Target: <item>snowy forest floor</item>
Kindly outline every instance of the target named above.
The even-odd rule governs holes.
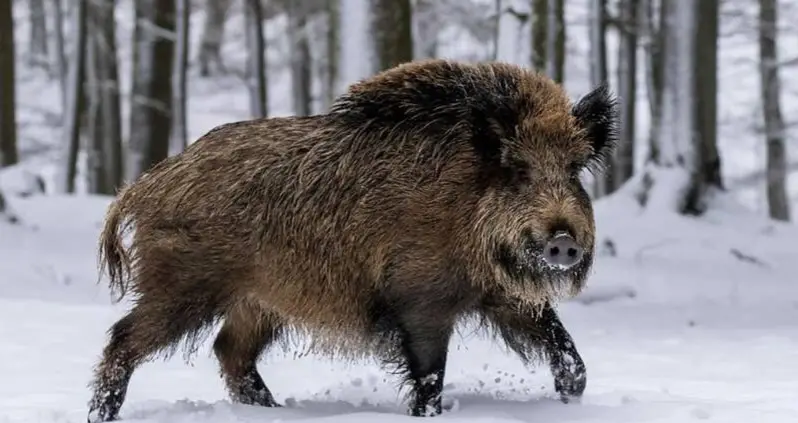
[[[444,421],[489,423],[536,422],[632,423],[714,421],[726,423],[795,423],[798,419],[798,262],[795,251],[798,227],[764,220],[764,185],[760,174],[764,160],[758,97],[759,93],[754,28],[732,18],[725,21],[720,49],[719,138],[724,176],[739,207],[728,197],[703,219],[689,219],[654,210],[641,215],[628,197],[617,195],[597,202],[599,252],[607,252],[603,240],[611,238],[618,255],[600,255],[585,293],[560,307],[561,318],[574,337],[588,368],[588,386],[581,404],[564,405],[553,399],[553,383],[545,364],[530,370],[499,346],[470,334],[466,328],[452,343],[444,401],[453,409],[441,417]],[[103,214],[110,199],[83,195],[18,197],[16,193],[27,190],[26,171],[42,176],[49,193],[60,150],[61,103],[57,83],[20,59],[17,71],[19,138],[23,164],[0,174],[0,186],[21,223],[12,225],[0,218],[0,422],[85,422],[91,370],[104,345],[106,329],[123,314],[128,304],[111,305],[105,285],[95,285],[96,243]],[[133,377],[121,416],[128,422],[274,422],[410,422],[394,379],[369,362],[348,365],[312,356],[297,357],[276,350],[264,357],[258,367],[284,409],[266,409],[229,403],[207,341],[189,367],[180,357],[146,364]],[[219,124],[248,117],[245,83],[233,75],[201,79],[192,63],[189,84],[189,135],[192,140]],[[566,87],[576,96],[588,91],[586,2],[574,0],[570,6]],[[290,114],[289,82],[283,44],[274,41],[269,48],[270,108],[273,114]],[[123,80],[123,122],[128,122],[131,2],[121,0],[118,15],[120,74]],[[223,54],[230,69],[242,69],[244,59],[242,15],[231,14]],[[459,28],[442,28],[441,55],[452,57],[481,50]],[[795,116],[798,109],[798,73],[784,71],[784,116]],[[19,56],[24,58],[29,30],[26,7],[14,7]],[[645,90],[640,76],[639,146],[643,144],[647,128]],[[202,13],[192,16],[192,59],[195,55]],[[796,37],[783,37],[782,50],[796,52]],[[266,29],[273,41],[284,31],[277,21]],[[798,179],[790,180],[793,209],[798,203]],[[618,56],[611,46],[610,60]]]
[[[699,220],[660,213],[640,214],[622,194],[597,203],[600,240],[612,239],[617,256],[600,255],[587,290],[579,297],[560,306],[562,316],[588,366],[588,387],[580,404],[561,404],[553,398],[552,380],[545,364],[528,370],[503,348],[465,329],[452,343],[444,399],[451,409],[441,418],[457,422],[688,422],[697,421],[783,423],[798,421],[798,272],[794,246],[798,228],[766,221],[727,203]],[[130,304],[111,305],[105,285],[96,285],[95,256],[96,241],[107,198],[87,197],[32,196],[10,199],[20,224],[0,223],[0,375],[0,422],[85,422],[89,377],[105,341],[105,332]],[[146,363],[133,377],[121,418],[133,422],[387,422],[410,421],[394,378],[370,362],[347,364],[312,356],[299,357],[276,350],[264,356],[259,368],[285,409],[268,409],[229,403],[207,342],[188,366],[179,353],[170,360]]]

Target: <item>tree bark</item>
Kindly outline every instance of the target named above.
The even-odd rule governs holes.
[[[308,36],[308,12],[306,0],[294,0],[289,4],[288,9],[289,33],[288,31],[291,66],[292,94],[294,111],[296,116],[307,116],[312,113],[311,106],[312,101],[311,94],[312,75],[310,47]]]
[[[18,161],[16,114],[15,62],[14,20],[11,1],[0,2],[0,167],[15,165]]]
[[[247,75],[250,98],[250,112],[253,117],[259,118],[268,116],[268,92],[266,70],[267,66],[265,52],[266,46],[263,31],[263,11],[259,0],[245,0],[247,9],[246,18],[247,31],[246,29],[248,54],[247,59]]]
[[[135,59],[132,68],[132,82],[131,131],[129,140],[130,152],[130,163],[127,179],[134,180],[153,166],[168,156],[172,116],[172,83],[175,43],[175,0],[136,0],[135,5],[136,25],[134,31],[134,41]]]
[[[374,35],[377,61],[377,71],[388,69],[413,59],[412,10],[410,0],[371,0],[372,25],[371,30]]]
[[[528,48],[531,44],[524,35],[530,36],[531,32],[527,26],[529,21],[530,11],[526,0],[505,0],[500,2],[499,16],[497,32],[497,48],[496,59],[500,61],[516,64],[525,67],[531,66],[530,55]]]
[[[67,108],[64,113],[65,117],[63,136],[63,145],[65,152],[62,158],[62,164],[58,190],[63,193],[75,193],[75,180],[77,168],[77,157],[80,146],[81,120],[85,107],[85,96],[83,90],[85,85],[87,38],[87,30],[88,0],[76,0],[74,15],[75,22],[73,26],[74,36],[73,51],[70,69],[67,102]]]
[[[769,216],[775,220],[790,221],[790,210],[787,192],[787,165],[785,143],[785,127],[782,115],[779,95],[781,84],[778,69],[778,7],[777,0],[760,0],[759,25],[759,49],[761,90],[766,144],[766,172],[767,200]]]
[[[187,112],[187,84],[190,16],[191,0],[176,0],[177,11],[176,26],[176,45],[173,81],[172,107],[174,112],[173,127],[170,145],[170,154],[177,154],[185,150],[188,144]]]
[[[589,30],[590,50],[590,71],[591,83],[594,87],[608,83],[607,56],[606,36],[607,26],[607,0],[590,0]],[[606,184],[605,179],[596,177],[593,182],[593,194],[596,199],[607,194]],[[611,171],[607,173],[608,177],[612,172]]]
[[[695,115],[693,126],[695,146],[693,158],[694,162],[691,177],[691,186],[686,195],[682,213],[694,215],[701,215],[706,209],[706,197],[712,190],[723,190],[721,175],[721,162],[717,145],[717,88],[718,56],[719,0],[702,0],[693,4],[695,8],[694,51],[691,63],[693,75],[693,107]]]
[[[566,37],[566,31],[564,17],[564,0],[548,0],[546,47],[547,52],[546,56],[547,58],[546,74],[555,81],[559,83],[564,82],[565,47]]]

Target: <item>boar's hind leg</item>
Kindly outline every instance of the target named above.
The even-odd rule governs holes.
[[[214,343],[214,350],[217,357],[220,362],[222,375],[230,396],[232,400],[243,404],[275,407],[279,406],[257,370],[256,362],[261,353],[273,342],[279,337],[282,326],[278,317],[265,312],[256,305],[247,303],[242,303],[231,310],[226,317],[225,322]]]
[[[110,340],[104,349],[102,359],[96,367],[94,379],[92,383],[93,395],[89,403],[88,423],[116,420],[120,409],[124,401],[130,378],[135,368],[157,352],[177,344],[183,336],[192,331],[197,331],[210,322],[213,311],[195,307],[193,311],[203,314],[186,313],[184,304],[176,302],[163,303],[142,298],[136,306],[125,316],[114,324],[110,330]]]
[[[548,360],[554,380],[555,388],[563,402],[567,402],[582,395],[586,386],[586,371],[584,363],[576,348],[571,336],[565,328],[552,306],[547,303],[539,316],[516,305],[505,304],[486,308],[485,313],[486,317],[494,323],[507,345],[519,355],[527,365],[534,356],[536,351],[541,350]]]

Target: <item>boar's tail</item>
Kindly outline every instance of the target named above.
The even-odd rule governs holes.
[[[131,253],[123,246],[123,238],[125,231],[129,225],[127,207],[125,207],[127,199],[127,190],[122,190],[117,198],[110,206],[107,212],[104,226],[100,235],[99,250],[99,277],[101,278],[106,271],[110,279],[109,286],[112,294],[118,293],[117,301],[121,300],[128,290],[129,278],[131,271]]]

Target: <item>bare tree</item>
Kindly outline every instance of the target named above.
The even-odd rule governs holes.
[[[113,195],[123,182],[122,133],[120,103],[120,85],[118,73],[116,39],[116,25],[114,15],[116,0],[89,0],[88,21],[89,34],[87,44],[86,71],[89,101],[88,108],[89,186],[90,192],[109,195]]]
[[[781,86],[778,68],[778,0],[760,0],[759,25],[759,47],[761,90],[767,154],[766,153],[767,197],[769,214],[771,218],[784,221],[790,221],[790,211],[786,185],[787,173],[787,164],[785,144],[785,127],[782,115],[779,95]]]
[[[64,18],[63,6],[61,0],[52,0],[52,4],[54,16],[55,68],[55,76],[58,78],[61,90],[62,102],[62,107],[66,110],[67,86],[67,72],[68,72],[65,53],[64,32],[63,28]]]
[[[324,95],[323,101],[325,109],[329,108],[334,101],[337,94],[337,81],[339,76],[338,63],[340,59],[340,0],[326,0],[325,26],[326,32],[325,41],[326,53],[324,58],[323,83],[323,88]]]
[[[612,168],[607,174],[606,192],[611,193],[632,177],[634,172],[635,131],[636,123],[635,117],[637,88],[637,54],[639,25],[638,21],[640,0],[620,0],[620,39],[618,77],[620,104],[620,122],[619,141],[613,161]]]
[[[307,0],[294,0],[289,3],[287,12],[289,25],[288,35],[289,43],[289,55],[291,60],[292,95],[295,115],[306,116],[311,114],[311,86],[312,80],[310,47],[308,33],[308,14]]]
[[[564,77],[566,30],[564,18],[564,6],[565,0],[548,0],[547,9],[546,42],[546,64],[546,74],[557,82],[563,83]]]
[[[263,32],[263,22],[264,18],[261,4],[259,0],[246,0],[246,38],[248,51],[247,62],[247,78],[250,95],[250,113],[255,117],[266,117],[268,114],[268,92],[266,72],[266,60],[265,51],[266,45]]]
[[[173,69],[174,70],[172,104],[174,116],[170,148],[170,154],[176,154],[182,152],[188,144],[187,113],[187,83],[190,13],[190,0],[176,0],[177,15],[176,24],[176,48]]]
[[[594,87],[604,84],[608,84],[607,53],[606,37],[607,27],[607,0],[589,0],[590,9],[589,22],[590,58],[590,71],[591,83]],[[605,180],[601,178],[594,178],[594,184],[593,195],[597,198],[606,194]]]
[[[135,54],[132,69],[132,79],[130,125],[131,130],[129,139],[130,155],[127,180],[134,179],[168,156],[172,115],[172,81],[174,57],[175,21],[175,0],[136,0],[135,5],[136,24],[134,29]]]
[[[205,19],[200,42],[198,59],[200,68],[200,75],[206,77],[211,74],[211,62],[215,63],[218,72],[224,72],[224,67],[221,55],[221,47],[224,35],[226,16],[232,2],[231,0],[205,0]],[[251,0],[244,0],[248,2]]]
[[[29,61],[30,65],[46,67],[48,62],[48,48],[47,25],[46,14],[43,0],[26,0],[29,6],[30,16],[30,46]]]
[[[410,0],[371,0],[371,11],[372,17],[371,30],[374,35],[377,61],[377,71],[390,68],[413,59],[412,9]]]
[[[707,209],[706,201],[712,192],[723,189],[715,133],[716,129],[718,0],[704,0],[697,2],[690,0],[662,0],[660,36],[665,37],[662,43],[662,54],[657,63],[661,66],[659,75],[663,77],[660,116],[655,117],[658,132],[651,149],[639,198],[642,204],[655,208],[670,208],[683,214],[700,215]]]
[[[549,0],[532,0],[532,5],[530,21],[530,26],[532,33],[531,41],[532,45],[532,64],[535,69],[541,72],[545,72],[547,63],[548,9]]]
[[[68,80],[67,107],[64,114],[65,118],[62,144],[65,151],[62,160],[58,190],[63,193],[75,193],[75,179],[77,171],[77,158],[80,146],[81,122],[85,107],[85,98],[83,90],[85,85],[86,63],[88,0],[76,0],[73,12],[73,51]]]
[[[0,5],[0,167],[15,165],[18,161],[16,115],[15,64],[14,24],[11,1],[2,1]]]

